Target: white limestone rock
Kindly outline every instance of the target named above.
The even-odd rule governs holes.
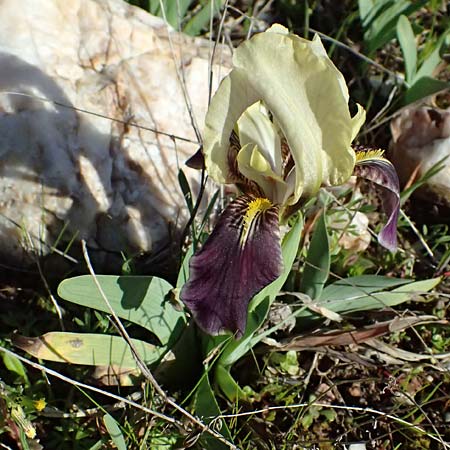
[[[140,252],[156,252],[171,243],[187,220],[187,211],[177,179],[178,169],[183,167],[194,190],[198,188],[199,173],[182,166],[185,160],[199,147],[186,103],[189,97],[197,124],[202,127],[208,101],[209,56],[212,45],[204,40],[191,38],[170,30],[163,21],[119,0],[23,0],[19,6],[16,0],[3,0],[0,4],[0,127],[0,255],[17,264],[26,265],[34,250],[43,255],[50,253],[53,244],[64,250],[63,241],[67,242],[74,236],[86,239],[91,248],[96,248],[106,255],[123,251],[127,256]],[[130,122],[186,139],[182,140],[129,125]],[[215,83],[228,71],[216,65]],[[229,67],[229,55],[222,49],[219,53]],[[186,93],[179,77],[181,73],[185,81]],[[94,112],[103,118],[82,111]]]

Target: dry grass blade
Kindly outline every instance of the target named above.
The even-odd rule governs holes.
[[[66,104],[50,99],[26,93],[14,91],[5,91],[1,90],[0,94],[4,94],[25,97],[42,102],[68,109],[85,114],[104,119],[130,127],[134,127],[146,131],[148,131],[168,137],[173,140],[178,140],[189,143],[198,144],[201,142],[170,133],[165,132],[149,127],[147,127],[131,121],[127,121],[111,117],[92,111]]]

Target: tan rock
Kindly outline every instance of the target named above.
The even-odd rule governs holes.
[[[91,248],[130,255],[139,252],[156,252],[168,245],[186,223],[187,211],[177,179],[178,169],[182,166],[194,190],[198,189],[199,174],[183,166],[184,162],[199,146],[187,105],[191,104],[196,123],[201,127],[207,107],[210,45],[207,41],[191,38],[170,30],[163,21],[120,0],[23,0],[19,6],[15,0],[5,0],[0,3],[1,28],[0,34],[0,253],[16,263],[24,264],[30,261],[30,247],[23,230],[32,237],[32,246],[42,254],[48,254],[55,243],[61,247],[74,236],[86,239]],[[229,56],[222,50],[220,54],[229,67]],[[56,242],[64,223],[68,224],[62,237]],[[227,69],[220,69],[221,76]]]

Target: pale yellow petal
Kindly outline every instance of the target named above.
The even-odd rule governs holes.
[[[354,154],[350,146],[354,132],[354,128],[348,105],[348,94],[343,77],[330,60],[318,38],[311,42],[290,34],[271,33],[260,33],[239,47],[235,53],[234,60],[235,70],[247,74],[247,81],[265,103],[276,118],[289,144],[296,166],[296,184],[295,195],[290,203],[295,203],[301,196],[314,194],[322,184],[341,184],[351,176],[354,164]]]
[[[253,90],[251,86],[248,82],[248,74],[232,70],[228,76],[223,79],[211,101],[205,120],[205,124],[203,136],[203,151],[205,158],[205,165],[210,176],[216,181],[220,183],[232,183],[234,179],[229,171],[228,160],[229,138],[238,119],[247,108],[259,100],[257,92]]]
[[[239,139],[242,147],[248,144],[257,145],[258,149],[269,163],[271,168],[276,174],[281,175],[282,168],[281,147],[280,137],[277,129],[272,122],[269,117],[267,109],[259,101],[246,110],[242,115],[238,121],[238,129]]]
[[[358,109],[356,114],[355,115],[352,119],[352,141],[355,139],[359,132],[359,131],[364,123],[366,118],[366,112],[362,106],[358,104],[357,105]]]
[[[248,179],[255,181],[264,192],[265,196],[275,203],[279,203],[283,198],[286,188],[286,184],[283,179],[272,170],[271,166],[267,160],[256,145],[252,144],[246,144],[240,151],[237,157],[239,171]]]
[[[272,114],[287,140],[295,163],[295,192],[287,202],[294,205],[301,196],[314,195],[321,185],[334,185],[344,183],[352,174],[355,157],[351,144],[363,122],[364,115],[361,108],[353,119],[350,114],[348,104],[348,91],[343,77],[328,57],[319,38],[309,41],[288,33],[284,27],[276,25],[267,32],[258,34],[238,47],[233,56],[233,70],[222,83],[213,99],[207,115],[204,139],[204,149],[207,169],[212,177],[221,182],[230,180],[227,164],[228,140],[234,125],[246,109],[261,99]],[[263,138],[259,143],[264,149],[259,151],[263,155],[270,155]]]

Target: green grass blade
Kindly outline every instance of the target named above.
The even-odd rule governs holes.
[[[174,309],[167,297],[172,288],[170,284],[164,280],[156,277],[136,276],[118,276],[98,275],[97,279],[116,314],[121,318],[142,326],[156,335],[160,341],[162,345],[169,345],[175,341],[185,326],[186,320],[184,313]],[[63,299],[79,305],[99,310],[108,313],[110,312],[95,283],[91,276],[87,275],[64,280],[58,287],[58,295]]]
[[[189,212],[192,214],[194,206],[193,204],[192,193],[190,188],[189,183],[182,169],[181,168],[178,172],[178,181],[187,205]]]
[[[220,10],[224,3],[224,0],[209,0],[206,4],[186,25],[183,30],[187,34],[194,36],[200,35],[202,31],[208,27],[211,19],[211,13],[214,17],[219,14]]]
[[[394,0],[359,0],[359,12],[361,21],[364,29],[370,32],[370,28],[375,20],[380,14],[391,6]]]
[[[184,257],[180,270],[178,274],[176,285],[177,288],[181,289],[186,282],[187,282],[189,275],[189,263],[190,259],[194,253],[194,246],[195,245],[191,244],[188,249]]]
[[[450,83],[445,81],[439,80],[429,77],[423,77],[419,79],[409,88],[404,97],[403,104],[407,105],[434,94],[442,90],[446,89],[450,89]]]
[[[158,15],[160,17],[165,17],[168,23],[174,28],[178,30],[180,27],[184,19],[188,9],[192,2],[192,0],[149,0],[149,12],[154,15]],[[162,4],[164,7],[164,13],[161,7]]]
[[[358,0],[359,13],[361,21],[364,23],[365,20],[368,16],[374,5],[374,1],[372,0]]]
[[[435,164],[431,167],[422,175],[420,179],[414,182],[413,185],[406,189],[401,193],[401,205],[402,207],[415,190],[426,184],[432,177],[441,171],[445,169],[445,162],[450,156],[446,156],[440,160]]]
[[[325,212],[323,212],[318,221],[312,237],[306,261],[301,284],[300,291],[308,295],[313,299],[319,298],[323,289],[325,283],[329,276],[330,264],[330,258],[329,241],[325,218]]]
[[[417,51],[414,32],[408,19],[405,15],[401,15],[397,22],[397,35],[403,55],[405,64],[406,81],[409,85],[412,83],[416,73],[417,67]]]
[[[202,380],[196,392],[195,405],[195,412],[198,417],[202,417],[204,422],[207,423],[211,422],[211,418],[220,415],[221,411],[218,404],[208,378],[207,374],[201,378]],[[205,433],[204,434],[201,439],[202,447],[208,450],[224,450],[229,448],[209,435]],[[231,434],[225,422],[222,422],[221,434],[229,440],[231,440]]]
[[[425,280],[405,284],[390,291],[384,291],[374,292],[367,295],[361,294],[360,290],[356,287],[353,295],[344,295],[330,299],[323,298],[315,302],[317,306],[326,308],[339,314],[346,314],[369,310],[382,309],[386,307],[392,307],[411,300],[417,295],[427,292],[437,286],[441,280],[441,277]],[[304,309],[298,313],[298,317],[313,317],[316,315],[309,309]]]
[[[393,288],[411,282],[409,279],[401,279],[375,275],[363,275],[339,280],[327,286],[323,291],[321,295],[321,301],[330,301],[344,299],[353,300],[384,289]]]
[[[228,400],[234,402],[238,399],[246,399],[246,394],[240,387],[236,381],[235,381],[230,372],[230,367],[225,367],[218,363],[215,370],[215,379],[218,384]]]
[[[103,417],[103,421],[106,428],[110,436],[113,443],[118,450],[127,450],[125,439],[119,426],[115,419],[109,414],[105,414]]]
[[[365,37],[368,53],[370,54],[386,44],[396,36],[396,27],[399,16],[402,15],[408,16],[426,4],[426,0],[416,0],[412,2],[405,0],[391,0],[393,1],[375,2],[376,14],[370,13],[366,19],[366,26],[363,22],[363,27],[366,28]]]

